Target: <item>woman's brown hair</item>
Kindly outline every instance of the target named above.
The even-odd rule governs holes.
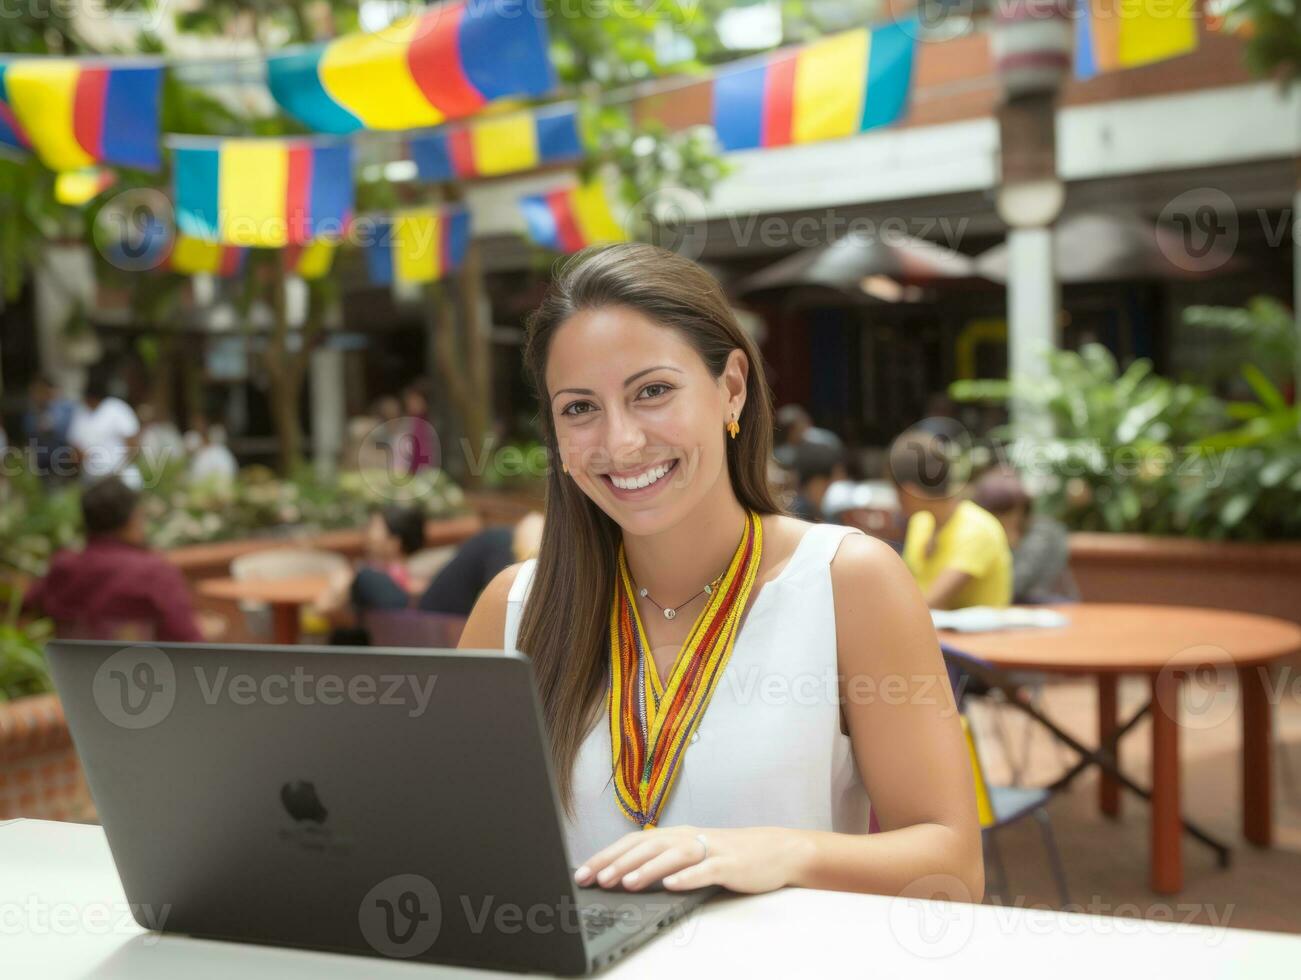
[[[739,347],[748,359],[747,389],[738,438],[725,440],[727,465],[733,491],[743,507],[765,514],[782,512],[766,475],[773,439],[772,402],[756,345],[738,323],[717,281],[694,262],[650,244],[629,243],[585,249],[566,261],[538,309],[529,317],[524,361],[541,406],[542,428],[550,459],[557,459],[558,442],[544,378],[553,333],[578,311],[617,306],[634,309],[658,324],[678,330],[698,353],[715,379],[721,375],[731,352]],[[536,566],[516,645],[531,658],[547,725],[561,798],[568,811],[572,802],[572,770],[581,742],[593,723],[606,686],[609,629],[620,529],[556,464],[548,468],[545,496],[545,522]]]

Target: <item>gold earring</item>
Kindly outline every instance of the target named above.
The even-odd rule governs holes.
[[[739,433],[740,429],[739,423],[737,422],[735,414],[733,414],[732,419],[727,424],[726,428],[732,439],[735,439]]]
[[[568,468],[567,463],[562,462],[562,471],[567,474],[569,472]]]

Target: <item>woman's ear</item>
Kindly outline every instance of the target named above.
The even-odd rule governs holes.
[[[748,376],[750,367],[747,355],[741,348],[731,350],[719,380],[725,399],[725,407],[730,417],[734,416],[739,419],[745,406]]]

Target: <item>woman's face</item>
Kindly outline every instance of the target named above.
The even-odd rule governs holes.
[[[720,378],[714,378],[700,356],[678,330],[660,325],[630,307],[612,306],[577,313],[557,329],[549,347],[545,379],[561,457],[579,488],[629,534],[653,534],[673,526],[726,480],[725,425],[734,412],[742,425],[747,363],[744,353],[734,349]]]

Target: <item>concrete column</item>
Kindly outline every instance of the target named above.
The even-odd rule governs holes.
[[[1011,228],[1008,233],[1008,331],[1009,377],[1016,379],[1039,379],[1045,374],[1047,351],[1058,346],[1058,324],[1059,290],[1053,263],[1053,230],[1049,227]],[[1038,433],[1046,419],[1037,418],[1027,405],[1014,400],[1011,407],[1011,420],[1017,431],[1027,435]]]
[[[1297,184],[1292,203],[1293,235],[1292,239],[1293,261],[1293,300],[1294,320],[1297,338],[1294,373],[1294,397],[1301,401],[1301,159],[1297,160]]]
[[[337,472],[339,457],[344,445],[346,423],[344,351],[323,346],[311,352],[310,371],[312,426],[313,441],[312,450],[313,463],[317,474],[321,479],[329,479]]]

